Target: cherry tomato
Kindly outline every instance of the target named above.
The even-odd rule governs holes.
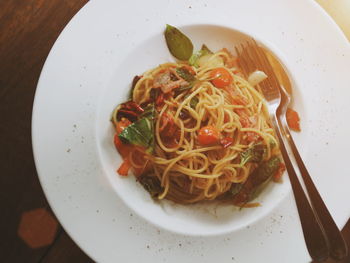
[[[220,133],[215,127],[211,126],[205,126],[200,129],[198,135],[198,140],[201,145],[210,145],[218,143],[218,142],[220,138]]]
[[[217,69],[213,69],[210,74],[210,77],[214,79],[211,80],[212,84],[218,88],[223,88],[231,84],[233,80],[233,78],[231,74],[224,68],[215,68]]]
[[[128,119],[124,118],[123,118],[117,123],[116,128],[117,134],[120,134],[125,128],[131,124],[131,123]]]

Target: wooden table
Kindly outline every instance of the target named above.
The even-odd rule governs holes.
[[[0,262],[92,262],[74,243],[58,223],[54,217],[43,194],[36,172],[32,154],[31,137],[31,116],[33,99],[39,75],[45,60],[56,38],[75,13],[85,4],[88,0],[1,0],[0,5],[0,108],[1,115],[0,136],[0,159],[1,169],[0,184],[1,188],[0,195],[1,212],[0,219],[1,232],[0,243]],[[350,245],[350,222],[342,231]],[[343,262],[350,262],[350,257]]]

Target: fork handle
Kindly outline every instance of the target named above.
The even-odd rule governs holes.
[[[323,228],[320,224],[317,218],[302,187],[295,171],[292,163],[290,159],[282,138],[282,133],[277,118],[275,114],[271,114],[271,119],[276,132],[277,137],[280,145],[280,149],[282,154],[290,180],[299,216],[301,224],[305,242],[310,255],[313,260],[318,261],[323,261],[329,257],[329,250],[327,240]]]
[[[312,205],[316,213],[319,220],[322,224],[324,230],[328,238],[330,249],[330,255],[332,259],[338,260],[342,260],[347,256],[348,250],[346,243],[342,236],[340,231],[333,219],[316,188],[300,155],[295,144],[285,120],[283,120],[283,128],[284,136],[287,140],[290,146],[296,161],[304,182]],[[281,119],[279,119],[279,120],[281,124]]]

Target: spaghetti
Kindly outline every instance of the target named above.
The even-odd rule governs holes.
[[[135,77],[131,97],[129,101],[120,105],[113,111],[112,121],[116,129],[115,144],[124,161],[118,171],[122,175],[127,175],[130,167],[137,179],[155,198],[166,199],[185,204],[214,199],[229,201],[236,205],[245,206],[275,174],[280,174],[284,164],[280,162],[278,143],[270,123],[269,116],[264,98],[259,89],[259,85],[251,85],[241,73],[236,58],[225,49],[215,53],[209,52],[197,59],[195,65],[185,62],[163,64],[146,72],[141,77]]]

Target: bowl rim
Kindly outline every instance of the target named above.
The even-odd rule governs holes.
[[[251,220],[249,220],[243,225],[235,227],[230,227],[229,229],[213,232],[207,232],[203,233],[183,231],[181,228],[175,229],[163,224],[156,220],[152,220],[144,213],[134,205],[129,202],[128,198],[118,192],[109,176],[105,175],[113,190],[126,206],[130,208],[133,212],[151,224],[159,228],[175,234],[197,237],[213,237],[232,233],[243,229],[249,225],[251,225],[265,218],[285,200],[291,192],[291,188],[289,182],[289,178],[282,183],[288,185],[286,188],[285,195],[278,200],[271,206],[267,210],[267,208],[256,217]],[[243,30],[217,23],[192,23],[190,24],[182,24],[176,27],[183,31],[191,28],[202,27],[210,27],[214,29],[217,28],[236,33],[242,35],[246,38],[252,38],[260,45],[271,52],[280,63],[292,84],[292,86],[297,86],[296,81],[289,69],[288,63],[286,58],[280,50],[272,43],[267,40],[263,40],[254,33],[249,33]],[[106,169],[103,164],[102,155],[102,148],[99,142],[96,139],[96,148],[98,152],[99,161],[105,173],[107,173]],[[142,40],[142,42],[146,42],[161,33],[160,32],[156,32]],[[100,108],[101,102],[104,96],[101,96],[99,101],[97,104],[97,116],[100,116]],[[95,134],[99,133],[96,123],[98,122],[98,117],[95,121]],[[108,87],[105,87],[104,91],[105,93]],[[167,202],[172,202],[168,200],[163,200]],[[129,175],[135,177],[132,173]],[[166,45],[165,41],[163,45]],[[116,151],[118,155],[120,154]],[[161,205],[157,203],[156,205]],[[181,205],[176,203],[175,203],[177,205]]]

